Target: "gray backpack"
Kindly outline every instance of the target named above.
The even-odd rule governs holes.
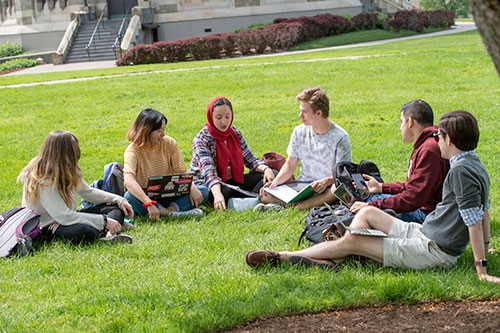
[[[25,255],[33,250],[32,241],[40,232],[39,224],[40,220],[40,215],[34,210],[23,207],[16,207],[5,212],[0,215],[0,257],[7,257],[15,253],[21,255]]]

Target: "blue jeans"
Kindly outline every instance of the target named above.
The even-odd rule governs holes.
[[[170,205],[176,207],[177,211],[187,211],[192,209],[195,207],[191,204],[190,195],[184,195],[184,196],[173,198],[165,198],[157,199],[157,208],[160,205],[166,208]],[[147,215],[148,213],[147,209],[143,207],[143,202],[131,194],[127,191],[124,196],[129,202],[133,208],[135,215]],[[208,189],[205,185],[197,186],[198,190],[202,193],[203,199],[202,203],[206,202],[208,198]]]
[[[417,210],[411,212],[401,213],[397,213],[397,218],[398,218],[406,222],[413,222],[422,223],[425,219],[427,215],[427,214],[423,212],[419,207]],[[370,195],[366,202],[370,202],[381,199],[387,198],[392,196],[394,196],[390,194],[376,193],[378,194],[374,194]]]

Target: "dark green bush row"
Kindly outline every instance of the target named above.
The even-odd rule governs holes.
[[[22,45],[15,43],[14,43],[6,42],[8,43],[0,44],[0,58],[15,56],[24,53],[25,51]]]
[[[0,73],[5,74],[3,73],[7,73],[23,68],[27,68],[37,66],[37,61],[33,59],[25,58],[18,58],[20,59],[16,59],[10,60],[4,63],[0,64]]]
[[[322,14],[311,17],[302,17],[290,19],[275,19],[273,24],[245,30],[236,33],[214,34],[202,37],[195,37],[181,40],[165,42],[159,42],[149,45],[144,44],[138,45],[126,52],[122,58],[117,61],[118,66],[137,64],[164,63],[192,60],[202,60],[241,55],[261,54],[267,52],[278,52],[287,50],[303,42],[329,36],[355,31],[373,29],[384,29],[398,31],[405,29],[420,32],[427,27],[449,27],[455,23],[453,12],[446,10],[423,11],[405,10],[391,14],[369,13],[361,13],[349,19],[342,16],[327,14]]]

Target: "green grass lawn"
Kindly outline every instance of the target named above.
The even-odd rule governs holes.
[[[240,129],[257,157],[270,150],[285,154],[292,129],[300,123],[296,95],[305,88],[320,85],[330,96],[331,119],[350,132],[354,160],[368,159],[377,163],[385,181],[404,180],[412,146],[402,141],[399,129],[399,109],[408,100],[419,98],[426,100],[434,109],[436,118],[450,110],[465,109],[475,114],[479,121],[481,137],[477,152],[488,169],[491,180],[492,247],[500,248],[498,208],[500,170],[497,140],[499,136],[500,85],[499,78],[478,33],[474,32],[347,49],[161,65],[149,65],[73,72],[0,77],[0,112],[4,120],[0,124],[0,212],[21,203],[22,187],[15,182],[19,172],[38,151],[46,135],[54,129],[71,130],[79,137],[82,150],[81,164],[86,182],[101,178],[105,163],[123,160],[123,152],[128,144],[124,134],[142,108],[153,107],[168,117],[167,133],[178,141],[186,163],[190,160],[191,140],[205,123],[206,104],[216,95],[225,95],[233,102],[235,113],[234,125]],[[363,305],[459,299],[499,299],[500,286],[478,281],[470,247],[453,268],[419,271],[383,268],[374,262],[365,265],[349,260],[335,272],[284,266],[255,270],[245,265],[245,252],[254,249],[294,250],[303,227],[305,213],[292,209],[279,212],[257,213],[215,212],[206,206],[207,215],[201,218],[152,222],[137,217],[131,245],[94,244],[89,246],[75,246],[61,242],[40,244],[37,252],[27,257],[3,259],[0,263],[0,332],[52,331],[195,332],[221,330],[260,317],[348,308]],[[488,272],[500,276],[500,259],[495,254],[488,256]],[[87,76],[93,80],[68,80]],[[45,81],[51,84],[31,84]]]

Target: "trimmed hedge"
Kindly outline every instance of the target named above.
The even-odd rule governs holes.
[[[213,34],[201,37],[194,37],[180,40],[165,42],[157,42],[150,45],[140,44],[127,51],[122,58],[117,61],[118,66],[138,64],[179,62],[183,61],[215,59],[229,57],[285,51],[303,42],[320,38],[354,31],[376,29],[382,29],[398,31],[405,29],[419,32],[428,27],[449,27],[454,24],[454,12],[446,10],[420,11],[412,10],[404,10],[391,14],[369,13],[361,13],[349,19],[341,16],[329,14],[322,14],[311,17],[303,17],[288,19],[278,18],[270,25],[248,29],[235,33]]]

